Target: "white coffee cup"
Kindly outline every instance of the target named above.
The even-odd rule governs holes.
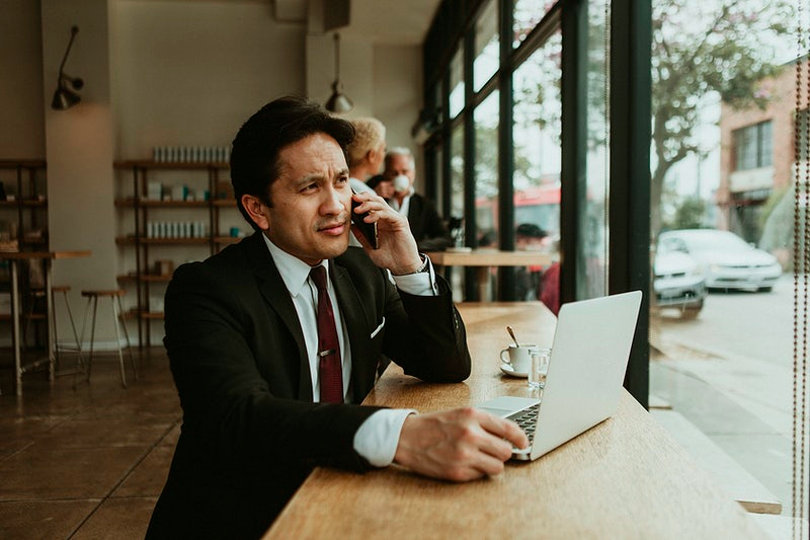
[[[505,364],[510,366],[514,372],[524,374],[528,372],[530,365],[531,357],[530,353],[533,349],[537,349],[537,345],[533,344],[521,344],[519,347],[511,343],[508,348],[500,351],[500,360]]]
[[[396,192],[403,192],[410,187],[410,180],[408,176],[404,175],[397,175],[393,180],[393,187]]]

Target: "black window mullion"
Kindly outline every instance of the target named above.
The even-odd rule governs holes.
[[[511,40],[513,21],[513,0],[499,0],[500,32],[500,66],[497,74],[499,87],[498,168],[498,184],[499,188],[498,209],[499,248],[505,250],[515,250],[514,213],[514,189],[513,182],[514,168],[513,113],[514,101],[513,90],[512,45]],[[499,300],[515,301],[515,272],[513,267],[501,267],[498,272],[499,290]]]
[[[443,101],[441,112],[442,117],[441,130],[442,145],[443,149],[442,156],[442,175],[443,179],[441,187],[442,191],[442,215],[447,217],[451,216],[452,205],[451,196],[452,189],[451,149],[451,127],[449,115],[449,69],[447,69],[441,81]]]
[[[651,291],[650,272],[650,165],[651,74],[650,69],[651,31],[651,0],[612,0],[610,27],[610,125],[609,292],[613,294],[633,290],[642,290],[644,295],[624,384],[628,391],[646,408],[648,404],[649,381],[649,296]]]
[[[475,36],[475,26],[471,25],[464,38],[463,45],[463,72],[465,103],[464,109],[460,114],[464,119],[464,140],[463,149],[464,163],[463,167],[464,183],[464,208],[465,236],[468,240],[468,245],[474,247],[478,245],[475,203],[476,192],[475,185],[475,165],[476,161],[475,144],[474,108],[472,104],[474,100],[473,79],[473,68],[475,52],[474,40]],[[465,267],[465,299],[472,301],[480,301],[476,280],[476,268]]]
[[[562,264],[560,270],[560,302],[564,303],[579,300],[577,291],[588,278],[586,272],[584,246],[581,240],[586,207],[585,196],[587,192],[586,164],[587,108],[587,0],[575,0],[564,3],[561,14],[562,61],[561,102],[562,106],[561,159],[561,200],[560,247]]]

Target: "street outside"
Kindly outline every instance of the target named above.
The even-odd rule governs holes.
[[[706,299],[704,308],[695,320],[680,318],[676,310],[665,310],[651,319],[651,343],[650,386],[652,394],[662,399],[696,426],[779,498],[783,504],[783,514],[790,514],[792,492],[791,479],[793,412],[793,313],[794,283],[792,274],[784,274],[770,292],[712,292]]]

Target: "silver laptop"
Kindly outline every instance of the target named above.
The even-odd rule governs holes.
[[[535,460],[613,415],[617,408],[634,335],[642,295],[641,290],[599,298],[564,304],[559,312],[546,381],[541,400],[519,397],[503,396],[475,406],[497,416],[513,419],[524,428],[531,442],[529,448],[522,450],[514,449],[513,459]]]

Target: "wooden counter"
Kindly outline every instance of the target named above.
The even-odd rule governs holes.
[[[491,249],[477,249],[469,251],[453,251],[451,247],[448,251],[438,252],[431,252],[427,253],[434,265],[441,266],[475,267],[477,284],[479,291],[479,299],[484,300],[489,297],[489,292],[490,267],[537,266],[549,266],[553,260],[552,255],[548,253],[535,251],[506,251]]]
[[[532,463],[509,463],[502,475],[461,485],[424,478],[395,466],[362,475],[320,467],[312,474],[278,518],[265,538],[526,538],[678,538],[762,538],[766,537],[740,507],[692,463],[691,459],[628,393],[623,394],[617,415]],[[497,354],[509,342],[504,327],[511,324],[520,341],[551,344],[555,319],[541,303],[512,303],[460,304],[460,310],[466,323],[474,373],[465,383],[450,385],[426,384],[404,375],[396,365],[389,368],[364,403],[416,408],[423,412],[471,404],[499,395],[528,395],[525,379],[513,379],[499,374]]]

